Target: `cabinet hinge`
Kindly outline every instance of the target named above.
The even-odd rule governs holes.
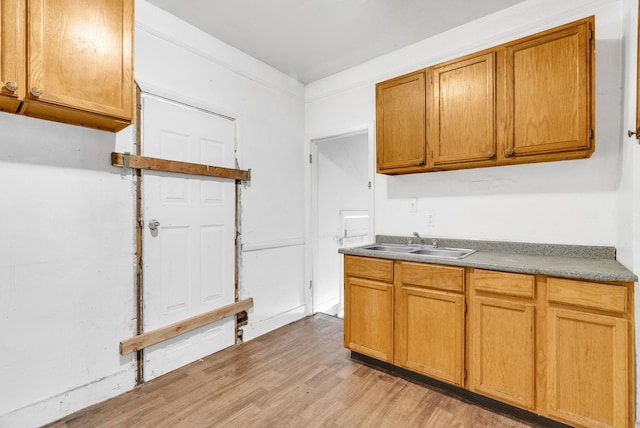
[[[464,304],[464,312],[466,315],[468,307],[466,301]]]
[[[592,139],[593,137],[593,131],[590,127],[589,132],[589,139]]]

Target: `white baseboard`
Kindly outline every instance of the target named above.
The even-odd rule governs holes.
[[[247,341],[303,318],[308,315],[306,310],[306,306],[302,305],[283,313],[281,313],[267,319],[259,321],[255,323],[249,322],[249,324],[243,327],[244,334],[243,339]]]
[[[328,302],[323,303],[319,303],[317,308],[317,312],[319,312],[334,316],[338,315],[338,308],[339,304],[338,299],[335,299]]]
[[[121,371],[88,384],[40,401],[0,416],[0,428],[23,428],[38,427],[62,418],[70,414],[128,391],[135,387],[135,369]]]

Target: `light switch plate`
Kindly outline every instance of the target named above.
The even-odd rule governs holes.
[[[417,212],[417,198],[409,198],[408,201],[408,212]]]

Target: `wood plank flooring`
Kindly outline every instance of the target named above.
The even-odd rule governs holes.
[[[493,412],[451,396],[441,390],[395,376],[351,359],[348,351],[342,347],[342,320],[319,314],[289,325],[250,341],[219,352],[147,383],[129,392],[69,416],[48,426],[52,428],[129,427],[382,427],[493,428],[504,427],[520,428],[538,426]]]

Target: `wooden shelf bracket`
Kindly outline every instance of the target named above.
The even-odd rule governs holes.
[[[123,153],[111,152],[111,164],[116,167],[138,169],[160,171],[221,178],[247,181],[251,181],[251,169],[245,170],[220,167],[202,164],[163,159],[134,155],[127,152]]]

